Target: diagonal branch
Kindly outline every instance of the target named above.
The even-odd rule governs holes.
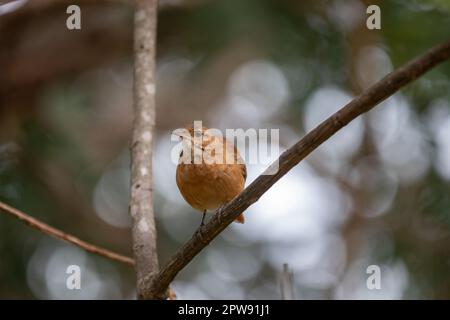
[[[10,215],[20,220],[26,224],[48,235],[75,245],[89,252],[117,261],[133,266],[135,261],[131,258],[91,244],[80,239],[70,234],[64,232],[34,218],[21,211],[10,206],[0,201],[0,211]]]
[[[165,299],[167,288],[176,275],[203,249],[240,214],[259,199],[266,191],[290,170],[314,150],[351,121],[360,115],[370,110],[379,103],[438,64],[450,58],[450,40],[449,40],[431,49],[423,55],[389,74],[324,121],[302,139],[286,151],[261,175],[251,183],[248,187],[225,206],[217,210],[212,219],[177,251],[163,268],[156,275],[148,276],[145,280],[145,295],[150,298],[157,299]],[[275,165],[280,169],[274,174],[267,174],[274,172]]]

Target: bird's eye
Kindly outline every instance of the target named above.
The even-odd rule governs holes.
[[[183,155],[183,149],[180,153],[179,157],[181,158]]]

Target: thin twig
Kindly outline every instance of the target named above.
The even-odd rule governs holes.
[[[143,279],[158,272],[159,267],[156,246],[156,230],[153,210],[152,191],[152,161],[153,139],[155,120],[155,96],[156,90],[155,75],[156,35],[158,0],[135,0],[134,27],[134,90],[133,94],[134,108],[134,117],[131,153],[131,180],[130,203],[129,210],[133,223],[132,227],[133,251],[136,264],[137,295],[139,299],[147,299],[143,286]]]
[[[165,299],[167,288],[178,273],[203,249],[240,214],[259,199],[269,188],[314,150],[351,121],[360,115],[368,111],[406,85],[440,63],[448,59],[450,55],[450,40],[431,49],[423,55],[391,73],[365,91],[319,125],[302,139],[282,154],[279,159],[237,196],[225,206],[218,209],[211,220],[176,252],[158,274],[149,276],[145,279],[146,291],[146,296],[155,299]],[[279,167],[275,174],[267,174],[273,173],[275,166]]]
[[[283,270],[280,272],[279,279],[280,283],[281,299],[284,300],[293,300],[295,299],[294,290],[293,273],[289,268],[288,264],[284,262],[283,266]]]
[[[86,251],[106,258],[126,264],[130,266],[135,266],[135,261],[131,258],[97,246],[89,243],[60,230],[50,226],[23,212],[0,201],[0,212],[3,212],[13,217],[18,219],[33,228],[45,234],[77,246]],[[177,296],[175,292],[172,288],[169,288],[168,297],[169,300],[176,300]]]
[[[44,233],[53,237],[67,242],[75,245],[87,251],[98,255],[107,258],[127,264],[133,266],[135,261],[131,258],[111,251],[91,244],[80,239],[70,234],[64,232],[34,218],[21,211],[10,206],[0,201],[0,212],[3,212],[20,220],[30,226]]]

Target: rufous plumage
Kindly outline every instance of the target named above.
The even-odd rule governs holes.
[[[191,126],[185,129],[178,129],[176,134],[181,137],[182,141],[183,149],[180,154],[179,161],[176,172],[176,181],[181,194],[186,201],[195,209],[203,213],[202,222],[203,225],[205,214],[208,210],[215,210],[230,201],[244,189],[247,174],[245,164],[240,156],[236,147],[232,143],[222,136],[215,134],[206,127],[196,128]],[[242,213],[234,220],[240,223],[244,223],[244,217]]]

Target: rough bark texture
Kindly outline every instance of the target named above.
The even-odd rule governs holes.
[[[259,199],[267,190],[290,170],[320,145],[355,118],[369,110],[393,94],[402,87],[411,82],[438,64],[450,58],[450,40],[433,48],[423,55],[391,73],[365,91],[319,125],[302,139],[283,153],[275,163],[280,168],[275,174],[269,175],[263,173],[248,186],[244,191],[223,207],[217,210],[212,219],[177,251],[163,268],[156,274],[146,277],[144,289],[147,296],[153,299],[165,299],[168,286],[178,273],[204,248],[240,214]],[[273,172],[274,163],[265,172]]]
[[[156,246],[156,231],[153,211],[152,192],[152,157],[153,135],[155,120],[155,77],[156,28],[157,14],[157,0],[137,0],[135,4],[134,29],[134,109],[135,113],[131,151],[131,183],[130,214],[133,221],[132,232],[137,282],[137,294],[139,299],[146,299],[150,298],[143,289],[145,284],[144,278],[154,274],[158,271],[158,260]]]

